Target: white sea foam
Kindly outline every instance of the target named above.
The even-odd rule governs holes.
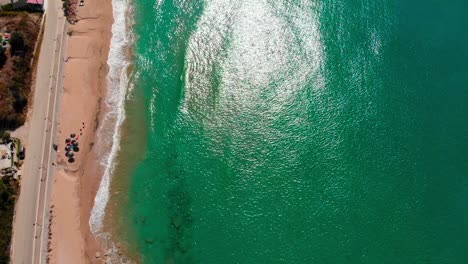
[[[108,110],[103,119],[98,131],[98,150],[102,152],[100,162],[104,169],[104,173],[97,192],[89,221],[90,229],[93,234],[98,235],[102,230],[105,211],[109,198],[109,190],[111,178],[115,168],[115,160],[120,149],[120,128],[125,118],[125,102],[128,86],[128,71],[130,64],[130,58],[128,52],[128,48],[133,42],[133,37],[129,28],[131,16],[129,16],[131,6],[128,0],[112,0],[114,22],[112,26],[112,36],[110,46],[108,61],[109,70],[108,77],[108,89],[106,103]]]

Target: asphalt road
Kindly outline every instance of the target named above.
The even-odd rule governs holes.
[[[22,169],[21,192],[16,207],[16,212],[13,230],[11,263],[45,263],[46,259],[50,193],[53,180],[53,168],[52,164],[55,160],[55,153],[52,149],[52,145],[55,138],[56,124],[57,101],[62,89],[61,81],[63,73],[63,60],[62,47],[66,38],[65,29],[65,23],[60,0],[49,0],[47,4],[46,16],[43,39],[37,67],[36,81],[33,110],[31,115],[25,162]]]

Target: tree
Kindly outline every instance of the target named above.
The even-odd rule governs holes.
[[[25,43],[23,34],[17,31],[15,31],[11,34],[10,43],[11,48],[10,51],[12,56],[13,56],[18,52],[24,52],[25,48]]]
[[[7,60],[7,56],[6,56],[4,51],[0,46],[0,69],[2,69],[5,64]]]

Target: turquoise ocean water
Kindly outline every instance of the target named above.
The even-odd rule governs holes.
[[[462,1],[283,0],[218,1],[212,0],[134,0],[135,53],[133,97],[127,103],[127,117],[119,167],[113,181],[125,186],[124,201],[112,216],[123,230],[121,238],[141,263],[427,263],[468,263],[468,18],[468,2]],[[135,162],[122,162],[133,157]]]

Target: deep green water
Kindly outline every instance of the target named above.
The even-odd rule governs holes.
[[[128,103],[129,117],[145,115],[146,133],[132,134],[134,138],[146,137],[143,158],[131,168],[126,168],[129,187],[127,202],[120,212],[120,223],[130,233],[122,237],[143,263],[434,263],[468,264],[468,21],[466,1],[351,0],[347,1],[325,0],[175,1],[135,0],[135,32],[138,37],[135,48],[135,97]],[[127,140],[123,146],[121,158],[137,147]]]

